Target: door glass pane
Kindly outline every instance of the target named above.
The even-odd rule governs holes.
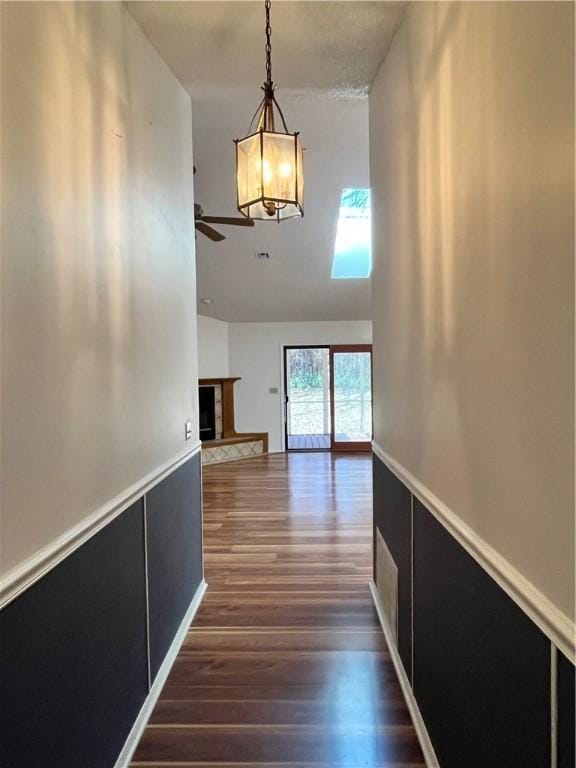
[[[287,379],[287,429],[289,449],[325,449],[330,447],[330,401],[329,348],[286,349]]]
[[[367,442],[372,440],[372,405],[371,382],[371,352],[335,352],[333,356],[334,374],[334,429],[336,442]]]

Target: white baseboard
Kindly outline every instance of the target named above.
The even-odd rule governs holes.
[[[413,722],[424,757],[427,768],[440,768],[434,749],[414,695],[406,672],[397,649],[393,641],[391,631],[379,602],[378,594],[374,582],[370,582],[370,590],[379,619],[402,691]]]
[[[200,605],[208,584],[203,580],[199,586],[169,649],[140,711],[115,764],[115,768],[128,768],[130,762],[146,726],[166,680],[183,642],[189,628]]]

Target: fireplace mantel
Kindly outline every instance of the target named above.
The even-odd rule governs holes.
[[[233,383],[241,379],[241,377],[224,377],[222,378],[201,378],[197,381],[199,381],[199,385],[213,385],[220,384],[223,382],[231,382]]]

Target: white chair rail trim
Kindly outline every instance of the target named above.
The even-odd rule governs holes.
[[[200,451],[201,445],[199,441],[181,452],[176,456],[156,468],[139,481],[92,513],[78,524],[3,576],[0,582],[0,610],[12,601],[94,535],[171,473]]]
[[[538,589],[440,500],[402,465],[384,451],[381,446],[373,442],[373,452],[420,501],[530,618],[564,655],[574,663],[575,657],[575,636],[576,628],[574,622],[562,612]]]

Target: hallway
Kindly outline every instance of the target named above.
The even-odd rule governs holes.
[[[131,764],[157,768],[173,766],[300,768],[365,767],[423,768],[424,762],[367,587],[372,573],[371,459],[368,455],[338,456],[322,453],[303,455],[280,454],[204,468],[204,534],[207,593],[172,670]]]

